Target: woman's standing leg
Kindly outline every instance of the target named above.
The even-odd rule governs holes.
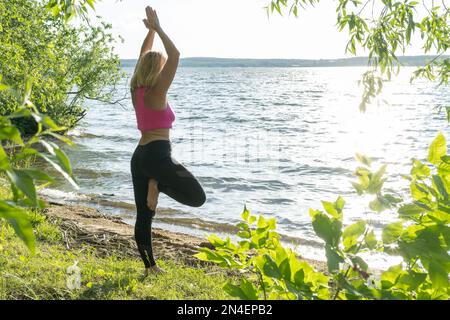
[[[135,227],[135,241],[136,241],[139,253],[144,263],[146,270],[156,265],[156,263],[153,254],[151,226],[152,228],[152,220],[155,214],[155,211],[150,210],[147,204],[148,184],[149,180],[139,169],[137,165],[137,158],[139,155],[139,150],[136,150],[131,161],[131,169],[135,202],[137,213]]]

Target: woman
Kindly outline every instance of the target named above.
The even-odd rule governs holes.
[[[161,28],[156,12],[150,7],[146,7],[146,13],[147,19],[142,20],[149,31],[141,48],[141,52],[131,82],[131,94],[137,120],[137,125],[141,133],[141,138],[135,150],[131,160],[131,170],[137,214],[135,229],[135,238],[139,252],[145,266],[144,276],[153,273],[164,273],[164,270],[157,266],[153,255],[151,227],[157,204],[159,192],[163,193],[183,204],[196,207],[202,206],[206,199],[202,186],[188,170],[171,156],[171,145],[169,134],[175,116],[167,100],[167,93],[175,75],[179,61],[179,52],[173,43]],[[151,51],[155,34],[159,34],[167,54],[167,60],[161,53]]]

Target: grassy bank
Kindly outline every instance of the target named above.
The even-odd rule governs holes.
[[[157,276],[152,276],[142,279],[143,264],[138,257],[122,254],[116,250],[106,253],[93,245],[85,243],[80,243],[75,247],[67,248],[62,230],[56,221],[42,214],[29,212],[37,240],[36,251],[33,256],[21,241],[14,233],[12,227],[3,220],[0,221],[0,299],[224,299],[228,298],[222,287],[226,280],[226,274],[210,267],[191,267],[180,261],[170,260],[158,260],[159,264],[166,270],[168,274]],[[68,274],[66,269],[76,262],[81,271],[81,284],[79,289],[70,290],[67,285]]]

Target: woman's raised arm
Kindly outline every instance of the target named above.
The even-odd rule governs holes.
[[[167,35],[162,29],[159,23],[159,20],[155,11],[150,7],[146,8],[147,19],[148,23],[152,29],[154,29],[161,39],[166,51],[168,57],[166,62],[161,72],[157,83],[154,88],[154,90],[162,94],[167,93],[176,73],[178,66],[180,54],[179,52],[171,40]]]
[[[141,49],[139,57],[140,57],[144,54],[152,49],[154,41],[155,36],[155,32],[154,30],[149,28],[148,32],[145,38],[141,47]],[[144,24],[145,22],[147,20],[144,20]],[[147,27],[147,24],[146,25]]]
[[[139,60],[144,54],[152,49],[154,41],[155,35],[155,30],[151,28],[151,27],[147,19],[143,19],[144,24],[148,30],[148,32],[142,44],[140,52],[137,63],[136,63],[134,72],[136,71],[139,61]]]

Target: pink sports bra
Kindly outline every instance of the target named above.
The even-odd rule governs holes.
[[[172,128],[172,124],[175,120],[175,116],[168,102],[165,109],[159,110],[152,109],[145,106],[144,100],[144,96],[146,87],[140,87],[135,89],[135,110],[137,122],[138,129],[143,132],[155,129]]]

